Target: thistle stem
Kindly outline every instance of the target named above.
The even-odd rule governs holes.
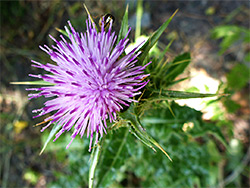
[[[91,158],[92,158],[90,167],[89,172],[89,188],[93,188],[94,181],[94,177],[96,168],[100,155],[101,148],[101,144],[97,143],[95,148],[93,150]],[[102,138],[101,142],[105,139],[103,138]]]

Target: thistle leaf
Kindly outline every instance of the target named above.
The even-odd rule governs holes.
[[[141,64],[143,64],[144,60],[148,54],[148,53],[150,50],[159,39],[160,37],[163,33],[177,12],[179,10],[177,9],[168,20],[159,27],[149,38],[140,49],[137,50],[143,52],[139,55],[138,59]]]
[[[123,164],[125,159],[126,159],[128,152],[126,149],[128,147],[124,147],[127,141],[127,137],[129,132],[129,129],[119,128],[121,129],[116,130],[114,135],[110,131],[108,135],[105,135],[105,140],[103,143],[99,166],[102,168],[99,168],[97,173],[98,181],[96,188],[97,187],[109,187],[111,183],[115,180],[116,176],[116,172],[115,174],[114,171],[120,168]]]
[[[167,70],[165,74],[166,76],[164,78],[167,82],[171,82],[179,75],[183,72],[190,63],[191,57],[190,58],[190,53],[183,53],[175,58],[172,62],[167,64]]]
[[[217,96],[226,95],[224,94],[219,94],[203,93],[199,93],[187,92],[181,91],[163,90],[154,90],[152,96],[151,94],[151,98],[159,100],[171,100],[182,99],[199,98],[213,97]]]
[[[128,32],[128,6],[127,4],[126,8],[122,21],[121,26],[117,40],[117,45],[121,39],[125,38],[125,37]]]
[[[167,87],[170,87],[174,85],[179,83],[188,79],[190,79],[190,77],[187,77],[183,78],[173,81],[167,85],[169,86]]]
[[[47,85],[48,86],[55,85],[55,84],[41,80],[37,81],[28,81],[14,82],[10,82],[10,84],[17,85]]]
[[[167,52],[172,43],[173,43],[174,39],[172,39],[168,44],[163,51],[163,52],[160,53],[158,60],[159,62],[163,60],[165,55]]]
[[[49,142],[52,138],[62,126],[63,125],[57,124],[55,124],[52,129],[43,147],[40,153],[38,154],[41,155],[47,146]]]
[[[129,109],[125,112],[120,114],[120,116],[124,119],[125,119],[130,122],[131,130],[134,135],[145,144],[155,151],[156,151],[153,146],[153,145],[157,147],[159,149],[168,157],[171,162],[172,160],[165,150],[145,131],[140,122],[139,119],[138,115],[136,115],[135,110],[135,108],[133,104],[132,104]]]
[[[55,28],[57,31],[64,35],[68,38],[69,38],[69,37],[68,33],[64,30],[57,28]]]
[[[91,20],[92,23],[95,23],[88,9],[86,5],[85,4],[84,2],[83,5],[88,15]],[[95,26],[95,27],[98,32],[98,26],[97,28],[96,23]]]

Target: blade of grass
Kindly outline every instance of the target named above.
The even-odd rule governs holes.
[[[141,21],[143,13],[143,9],[142,2],[143,2],[142,0],[138,0],[137,3],[136,18],[136,23],[135,38],[135,42],[136,40],[140,35],[141,33]]]

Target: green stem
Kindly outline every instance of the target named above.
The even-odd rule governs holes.
[[[90,167],[89,172],[89,188],[93,188],[94,181],[94,177],[96,168],[100,155],[101,148],[101,144],[98,143],[96,146],[96,148],[94,148],[91,158],[92,158]],[[102,143],[104,139],[104,136],[101,141]]]

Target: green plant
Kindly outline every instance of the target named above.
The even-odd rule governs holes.
[[[169,24],[176,12],[158,29],[154,32],[138,50],[142,52],[138,57],[138,65],[144,65],[152,59],[152,63],[147,67],[146,71],[151,74],[151,81],[147,86],[140,96],[136,98],[140,103],[131,103],[129,107],[120,112],[114,124],[108,124],[108,134],[102,137],[92,150],[91,158],[86,150],[88,142],[76,138],[68,150],[63,149],[70,139],[68,135],[62,136],[53,144],[49,143],[62,125],[55,123],[50,133],[43,135],[44,147],[41,152],[54,152],[57,160],[62,162],[67,168],[62,172],[54,172],[57,179],[51,186],[72,187],[85,186],[89,183],[89,187],[107,187],[132,186],[136,184],[147,187],[185,186],[192,187],[214,186],[219,181],[217,174],[219,174],[218,161],[221,157],[216,146],[216,141],[227,147],[225,139],[218,126],[211,123],[204,123],[201,117],[202,113],[188,107],[182,107],[172,101],[178,99],[199,98],[215,96],[221,96],[218,94],[207,94],[176,91],[169,90],[169,87],[186,79],[176,79],[181,75],[192,60],[188,52],[179,55],[171,61],[165,59],[164,55],[169,48],[171,43],[167,46],[163,52],[150,53],[151,48],[156,47],[157,42]],[[124,37],[128,30],[128,11],[126,10],[121,24],[121,28],[118,37],[118,41]],[[28,84],[48,85],[51,86],[49,82],[40,81],[38,82],[28,82]],[[63,30],[58,31],[65,35]],[[89,170],[89,177],[86,175]],[[135,178],[138,182],[133,182]],[[89,159],[92,161],[88,164]]]

